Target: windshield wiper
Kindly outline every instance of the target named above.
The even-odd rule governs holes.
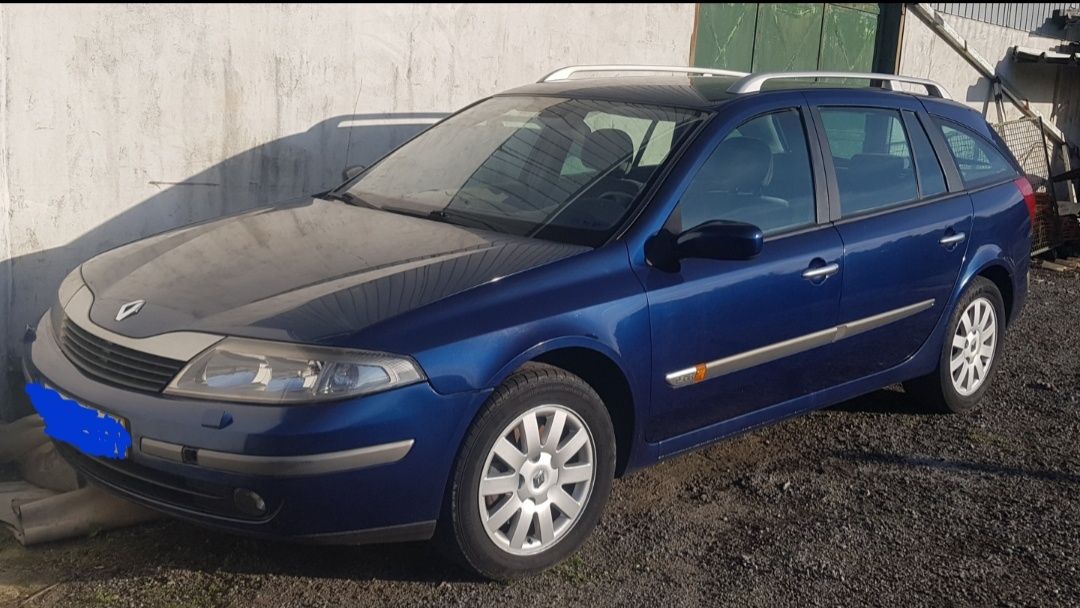
[[[379,207],[367,201],[348,191],[337,192],[331,191],[319,196],[323,199],[341,201],[351,205],[374,209],[379,209]]]
[[[500,228],[493,223],[480,219],[473,215],[453,210],[442,209],[433,211],[428,214],[429,217],[452,224],[462,225],[458,220],[462,220],[473,223],[475,225],[492,231],[501,232]]]
[[[352,205],[381,210],[397,214],[434,220],[455,225],[463,225],[467,222],[479,227],[498,232],[502,231],[494,224],[471,215],[453,210],[438,209],[427,212],[421,210],[391,206],[377,206],[348,191],[328,192],[319,197],[330,200],[337,200]]]
[[[467,222],[475,227],[479,227],[498,232],[502,231],[498,227],[493,224],[470,215],[453,210],[438,209],[430,211],[425,211],[417,209],[389,206],[384,206],[379,209],[394,213],[433,220],[454,225],[465,226]]]

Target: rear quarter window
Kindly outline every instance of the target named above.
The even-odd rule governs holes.
[[[1001,182],[1015,178],[1018,174],[1017,170],[995,144],[967,128],[947,120],[935,117],[935,122],[940,128],[960,174],[965,187],[969,188]]]

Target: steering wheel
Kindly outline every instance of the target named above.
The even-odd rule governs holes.
[[[566,210],[567,217],[572,217],[589,224],[597,229],[607,229],[625,213],[637,196],[641,189],[641,185],[633,181],[623,179],[604,184],[604,190],[594,195],[590,193],[579,200]]]
[[[643,185],[635,181],[623,178],[625,179],[612,180],[602,185],[606,188],[598,194],[589,198],[603,201],[609,205],[619,206],[624,211],[641,191]]]

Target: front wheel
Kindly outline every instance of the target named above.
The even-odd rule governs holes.
[[[440,537],[454,558],[484,577],[503,580],[529,575],[555,565],[577,550],[597,523],[611,488],[615,465],[615,438],[609,414],[596,392],[580,378],[560,368],[531,363],[507,379],[494,393],[469,431],[457,459],[440,528]]]
[[[941,413],[963,413],[974,409],[987,389],[999,363],[999,353],[1004,337],[1005,310],[1000,292],[992,282],[982,277],[976,277],[964,292],[951,316],[937,370],[930,375],[903,383],[905,388],[924,408]]]

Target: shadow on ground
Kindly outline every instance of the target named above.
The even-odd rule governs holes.
[[[1080,484],[1080,475],[1061,471],[1041,470],[997,464],[941,458],[930,458],[886,453],[874,451],[839,451],[833,455],[840,459],[857,463],[959,473],[965,474],[1005,476],[1033,480]]]
[[[58,583],[107,582],[118,579],[152,578],[163,572],[182,572],[220,576],[227,575],[280,576],[289,578],[338,579],[359,582],[376,580],[419,583],[468,582],[479,580],[443,556],[433,542],[354,546],[317,546],[249,539],[215,532],[176,519],[102,534],[88,539],[77,539],[28,548],[19,547],[10,536],[0,534],[0,585],[17,582],[22,588],[45,587]],[[56,565],[71,562],[93,567],[89,569],[57,570]],[[19,562],[5,567],[4,553]],[[53,567],[34,567],[48,563]]]
[[[917,404],[898,386],[894,386],[883,389],[852,399],[830,407],[830,410],[853,413],[881,414],[896,415],[929,415],[920,409]]]

